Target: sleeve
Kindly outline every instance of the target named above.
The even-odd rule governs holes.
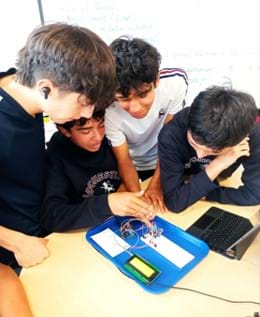
[[[169,114],[173,115],[182,109],[185,105],[185,101],[188,89],[188,79],[186,73],[183,71],[177,71],[179,72],[172,77],[169,77],[161,80],[165,80],[166,82],[167,95],[168,95],[171,101],[170,103]]]
[[[62,166],[56,161],[50,162],[47,178],[46,190],[43,204],[41,221],[45,229],[52,232],[60,232],[68,230],[80,229],[96,225],[103,221],[107,218],[112,215],[111,211],[108,204],[108,199],[107,195],[91,196],[93,197],[85,198],[82,202],[76,203],[70,203],[68,195],[70,185],[69,180],[64,173]]]
[[[121,118],[118,118],[115,112],[115,105],[113,104],[106,110],[105,115],[105,132],[107,137],[110,141],[113,147],[114,146],[119,146],[125,143],[126,139],[125,135],[120,127]]]
[[[250,157],[243,159],[242,163],[244,170],[242,174],[242,179],[243,185],[238,187],[239,188],[220,187],[212,191],[207,195],[206,199],[212,201],[216,201],[222,203],[239,205],[243,206],[256,205],[260,204],[260,125],[257,133],[250,137]]]
[[[185,183],[184,178],[184,162],[183,162],[177,140],[176,140],[169,135],[169,127],[172,122],[164,127],[159,135],[158,151],[159,155],[160,169],[161,180],[165,203],[168,209],[175,212],[181,212],[195,202],[208,194],[208,192],[216,188],[218,186],[210,180],[204,170],[203,170],[197,174],[191,176],[188,183]]]

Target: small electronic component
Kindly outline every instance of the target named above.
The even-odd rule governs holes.
[[[121,235],[123,238],[127,238],[133,236],[138,232],[136,231],[142,230],[142,235],[147,235],[148,233],[151,237],[155,238],[158,237],[162,234],[163,230],[160,228],[158,228],[155,222],[152,222],[150,227],[148,227],[146,223],[141,219],[137,218],[132,218],[125,221],[120,224],[120,231]],[[133,225],[131,224],[135,222],[139,222],[142,223],[142,226],[138,228],[135,229]]]
[[[135,277],[140,281],[143,283],[148,284],[152,282],[161,272],[160,270],[150,263],[142,258],[136,255],[133,255],[124,265],[125,268]]]
[[[128,222],[124,222],[126,223],[123,223],[120,227],[121,236],[126,239],[133,236],[134,232],[134,230],[132,228],[130,223]]]

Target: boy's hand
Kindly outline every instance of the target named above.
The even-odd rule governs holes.
[[[150,204],[140,198],[143,194],[143,191],[135,193],[125,192],[119,192],[113,193],[108,195],[108,202],[111,210],[114,215],[123,216],[130,216],[134,217],[139,218],[149,223],[155,216],[155,211],[151,208]]]
[[[235,162],[237,161],[237,159],[243,156],[248,156],[250,155],[249,138],[250,137],[246,137],[238,144],[230,148],[229,150],[218,156],[217,156],[215,160],[219,163],[223,165],[225,167],[222,169],[226,169],[227,168]]]
[[[19,234],[16,251],[15,249],[14,253],[15,257],[19,265],[26,268],[27,267],[33,266],[42,262],[49,256],[49,252],[46,245],[47,245],[48,240],[47,239],[31,236],[20,233]]]
[[[250,156],[249,137],[246,137],[238,144],[226,150],[227,151],[224,150],[222,154],[220,153],[205,169],[208,176],[212,181],[218,177],[221,173],[235,162],[237,161],[237,159],[243,156]]]
[[[148,203],[152,205],[154,210],[157,211],[162,212],[162,213],[167,211],[167,209],[165,205],[164,204],[163,195],[162,191],[160,187],[148,187],[144,194],[144,198],[146,199]]]

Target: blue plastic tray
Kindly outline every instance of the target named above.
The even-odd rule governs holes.
[[[174,264],[151,247],[147,245],[142,247],[143,242],[140,240],[137,245],[137,237],[133,236],[124,240],[132,246],[137,246],[130,249],[121,253],[114,257],[110,256],[103,248],[92,239],[92,236],[108,228],[110,229],[120,237],[120,232],[119,227],[123,220],[128,219],[125,217],[117,217],[117,216],[109,219],[105,222],[87,231],[86,236],[86,240],[99,252],[113,263],[119,270],[132,279],[143,288],[147,291],[154,293],[161,293],[166,291],[197,265],[209,252],[209,246],[203,241],[198,239],[176,226],[157,216],[154,220],[158,228],[164,229],[163,230],[162,234],[180,247],[193,255],[194,257],[191,261],[181,268]],[[125,269],[124,264],[131,256],[130,253],[135,254],[143,258],[158,268],[162,272],[149,284],[145,284],[141,282]],[[136,230],[140,238],[143,234],[143,230]],[[136,226],[141,225],[140,223],[136,222]]]

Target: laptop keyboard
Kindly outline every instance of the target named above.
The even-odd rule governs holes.
[[[222,253],[230,246],[251,229],[252,225],[248,219],[226,212],[222,214],[222,216],[218,219],[208,228],[204,231],[200,238],[208,243],[209,247],[213,250]]]

